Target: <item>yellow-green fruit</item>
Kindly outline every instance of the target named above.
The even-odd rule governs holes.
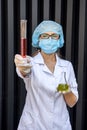
[[[57,92],[58,91],[64,92],[65,90],[65,92],[69,90],[69,85],[67,84],[59,84],[57,88]]]

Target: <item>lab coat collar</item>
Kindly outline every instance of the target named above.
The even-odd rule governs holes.
[[[57,59],[56,65],[60,66],[61,67],[66,67],[67,65],[67,60],[65,63],[65,60],[61,59],[56,53],[56,61]],[[34,57],[34,62],[40,64],[44,64],[44,61],[42,56],[40,52]]]

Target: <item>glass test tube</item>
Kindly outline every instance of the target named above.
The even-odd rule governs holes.
[[[20,46],[21,50],[21,56],[25,58],[27,54],[27,20],[20,20],[20,36],[21,48]]]

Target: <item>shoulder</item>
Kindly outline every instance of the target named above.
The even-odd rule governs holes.
[[[57,57],[57,61],[58,65],[63,66],[61,67],[65,66],[63,67],[68,67],[72,65],[72,64],[69,60],[63,59],[58,56]]]
[[[66,66],[70,64],[71,62],[65,59],[62,59],[60,58],[61,63],[66,65]]]

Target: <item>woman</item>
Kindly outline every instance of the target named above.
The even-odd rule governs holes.
[[[72,64],[68,61],[62,59],[58,56],[56,52],[64,45],[64,40],[63,33],[61,25],[53,21],[47,20],[49,21],[44,21],[39,24],[36,28],[32,36],[32,43],[33,47],[40,48],[41,50],[36,56],[32,57],[28,56],[25,58],[23,58],[19,55],[15,55],[15,63],[17,70],[17,74],[24,80],[26,89],[27,91],[26,100],[22,115],[19,123],[18,130],[72,130],[70,122],[69,115],[67,108],[67,104],[69,107],[73,107],[76,103],[78,99],[78,95],[77,84]],[[59,84],[68,84],[68,87],[67,91],[63,91],[59,92],[58,89]]]

